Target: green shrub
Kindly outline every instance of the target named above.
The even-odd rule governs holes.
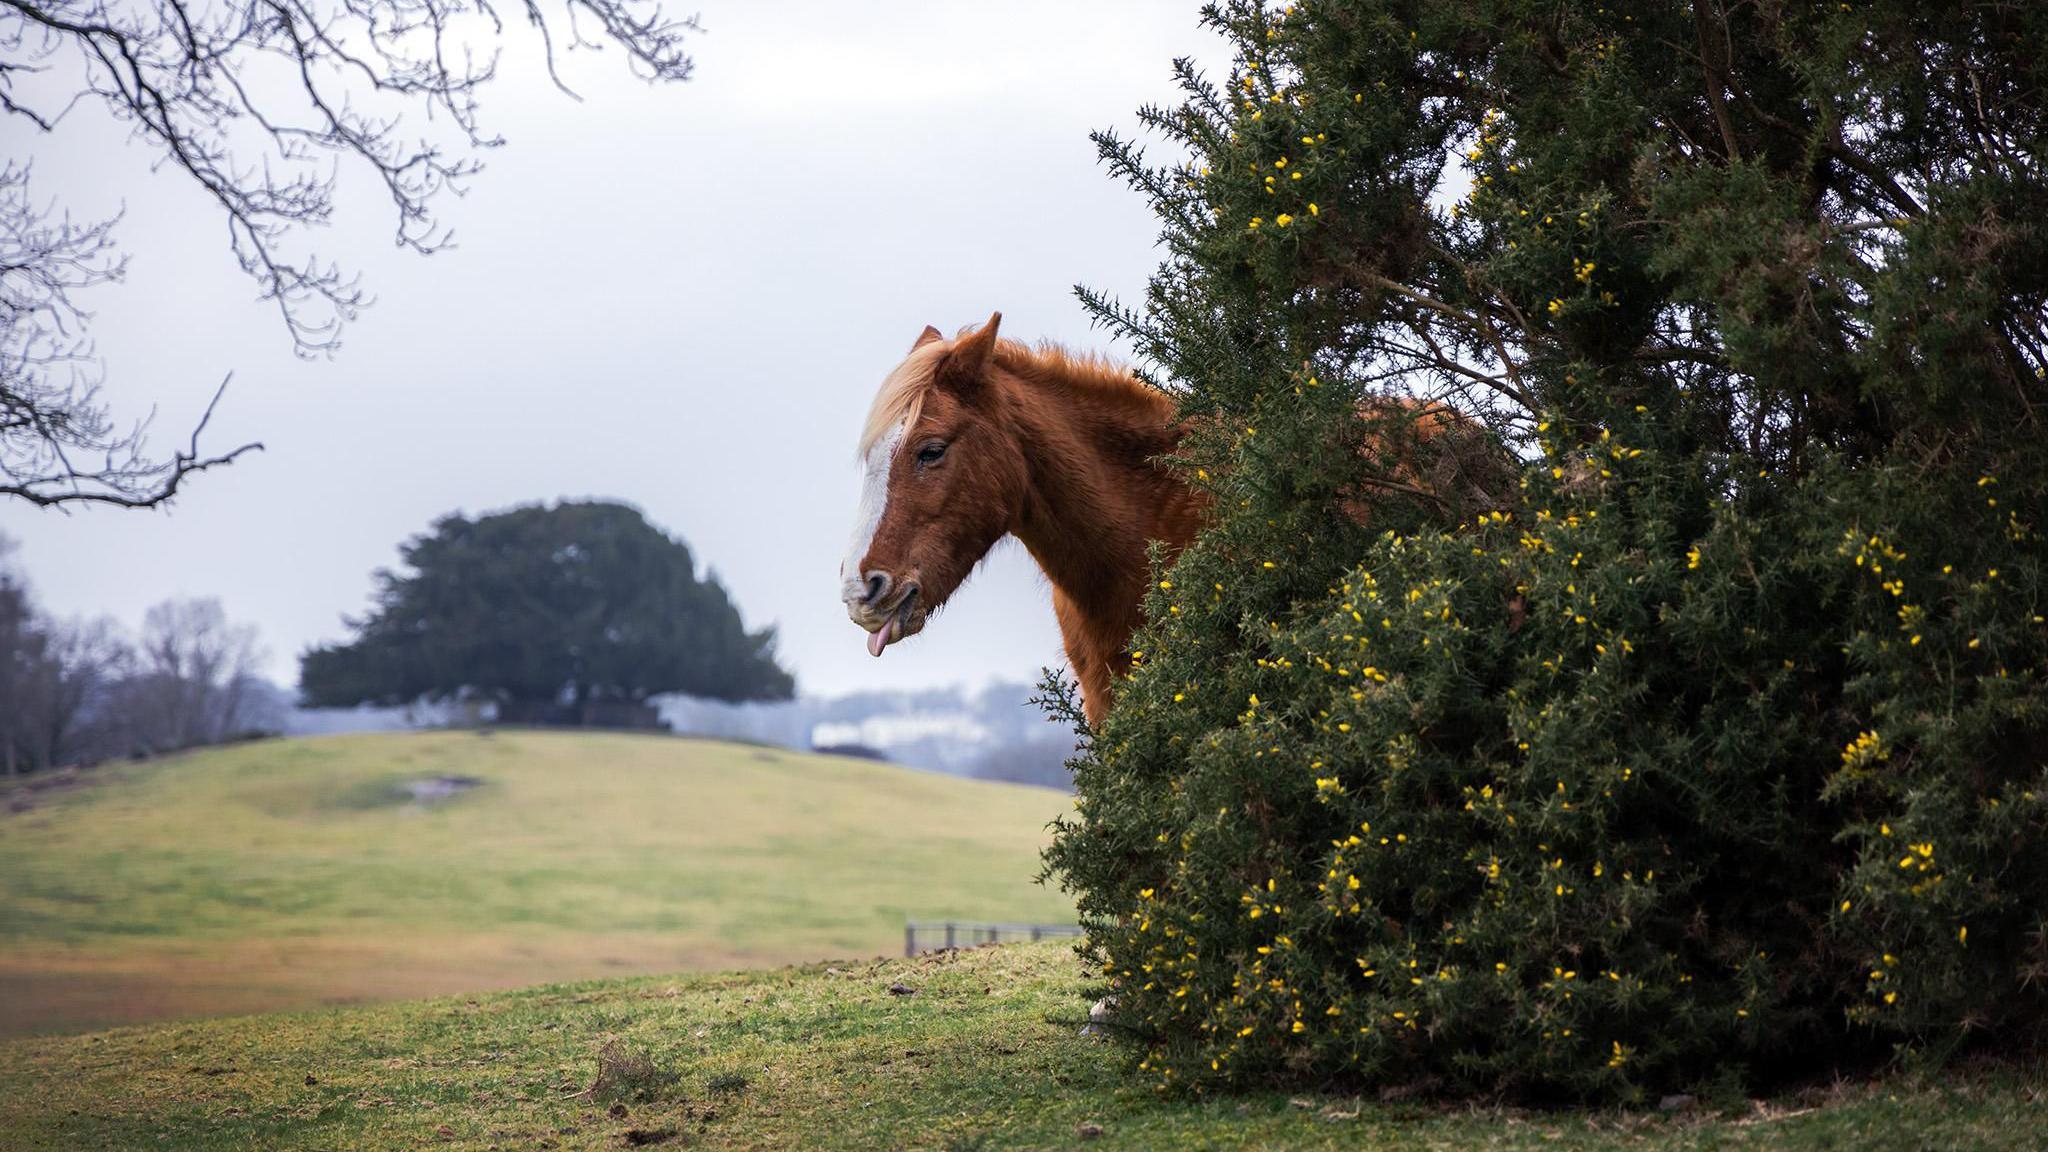
[[[1213,11],[1241,57],[1221,91],[1188,74],[1189,101],[1146,118],[1188,155],[1160,168],[1109,136],[1104,152],[1155,201],[1171,252],[1142,315],[1094,300],[1179,390],[1193,427],[1184,467],[1217,498],[1213,527],[1160,576],[1115,709],[1076,766],[1077,813],[1059,826],[1047,869],[1076,893],[1138,1066],[1171,1087],[1310,1077],[1606,1098],[1825,1070],[1911,1046],[1939,1056],[1963,1041],[2008,1042],[2048,1020],[2048,600],[2038,514],[2048,503],[2048,455],[2039,434],[2048,261],[2041,148],[2048,16],[1987,6],[1900,3],[1757,6],[1726,17],[1689,5],[1331,3]],[[1360,401],[1390,394],[1441,398],[1482,419],[1522,461],[1518,498],[1490,511],[1452,490],[1396,410]],[[1447,155],[1463,157],[1473,185],[1445,196]]]

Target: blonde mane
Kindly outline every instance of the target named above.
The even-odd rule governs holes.
[[[1076,352],[1050,340],[1042,341],[1034,348],[1015,342],[998,340],[996,359],[1018,375],[1034,383],[1052,380],[1079,387],[1106,399],[1125,399],[1155,405],[1163,395],[1139,379],[1128,365],[1111,357],[1092,351]]]
[[[997,363],[1034,385],[1054,378],[1112,396],[1123,395],[1141,403],[1157,403],[1161,395],[1143,383],[1125,365],[1094,352],[1074,352],[1054,342],[1042,341],[1035,349],[1020,342],[998,338],[994,354]],[[912,428],[920,416],[925,397],[936,382],[938,367],[959,337],[952,340],[932,340],[914,350],[882,381],[864,424],[857,452],[862,458],[895,427]]]

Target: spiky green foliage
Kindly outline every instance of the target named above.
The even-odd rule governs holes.
[[[1965,1041],[2006,1042],[2039,1027],[2048,1009],[2048,632],[2043,616],[2048,457],[2041,440],[2048,242],[2043,150],[2048,10],[1990,3],[1631,4],[1351,1],[1209,10],[1239,54],[1220,87],[1183,68],[1187,100],[1144,117],[1181,155],[1161,167],[1111,136],[1103,152],[1157,207],[1170,255],[1140,312],[1093,300],[1179,390],[1194,427],[1186,467],[1215,497],[1214,526],[1161,577],[1116,707],[1077,766],[1078,813],[1060,826],[1047,868],[1077,892],[1140,1067],[1172,1086],[1308,1077],[1625,1098],[1681,1086],[1822,1070],[1907,1047],[1940,1054]],[[1421,494],[1444,479],[1387,396],[1442,400],[1485,422],[1521,461],[1520,491],[1504,506]]]

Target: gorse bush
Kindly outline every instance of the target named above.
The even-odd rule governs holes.
[[[1169,252],[1141,311],[1090,298],[1181,396],[1191,431],[1181,466],[1215,498],[1211,529],[1161,574],[1115,708],[1076,765],[1077,812],[1058,827],[1047,870],[1076,893],[1136,1065],[1167,1087],[1310,1078],[1603,1098],[1816,1072],[1889,1054],[2022,1039],[2048,1018],[2048,644],[2040,515],[2048,489],[2043,435],[2048,10],[1996,4],[1354,3],[1210,9],[1239,54],[1220,85],[1183,66],[1187,100],[1143,115],[1177,152],[1162,166],[1111,135],[1103,152],[1156,206]],[[1491,429],[1519,480],[1493,493],[1463,485],[1409,430],[1424,407],[1389,396],[1450,405]]]

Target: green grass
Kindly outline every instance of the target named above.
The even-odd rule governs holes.
[[[1916,1152],[1925,1149],[2040,1149],[2048,1140],[2039,1090],[2011,1071],[1820,1090],[1718,1116],[1603,1111],[1554,1113],[1365,1102],[1339,1095],[1266,1093],[1198,1100],[1164,1098],[1121,1072],[1117,1052],[1075,1032],[1089,982],[1067,946],[1052,942],[882,962],[562,985],[480,997],[121,1029],[96,1035],[0,1042],[0,1143],[13,1149],[488,1149],[614,1149],[667,1133],[660,1146],[735,1149],[1000,1149],[1080,1146],[1085,1125],[1101,1129],[1084,1147],[1111,1149],[1769,1149]],[[601,1054],[610,1071],[599,1094],[579,1094],[598,1081]]]
[[[1067,902],[1030,882],[1047,822],[1067,801],[1053,792],[946,779],[860,762],[653,737],[519,732],[413,734],[264,743],[107,770],[0,823],[0,1034],[0,1143],[0,1149],[606,1149],[622,1147],[987,1149],[1086,1145],[1091,1148],[2030,1149],[2048,1145],[2037,1080],[2010,1071],[1819,1090],[1726,1116],[1515,1112],[1272,1092],[1192,1101],[1162,1097],[1125,1073],[1109,1046],[1078,1036],[1090,979],[1062,943],[713,975],[703,969],[892,952],[906,916],[1064,921]],[[484,784],[436,807],[410,805],[399,785],[434,774],[478,776]],[[104,1023],[280,1008],[297,1012],[146,1024],[87,1035],[20,1035]],[[345,1008],[316,1006],[453,992],[459,997]],[[565,978],[586,981],[488,994],[485,989]],[[696,975],[587,977],[688,968]]]
[[[1053,791],[955,779],[860,761],[666,737],[514,731],[373,735],[257,743],[93,772],[82,787],[38,793],[38,806],[0,821],[0,1036],[146,1020],[363,1002],[639,972],[748,966],[898,951],[905,918],[1071,922],[1071,903],[1033,882],[1048,822],[1068,801]],[[483,785],[425,809],[406,800],[401,783],[435,774],[478,776]]]

